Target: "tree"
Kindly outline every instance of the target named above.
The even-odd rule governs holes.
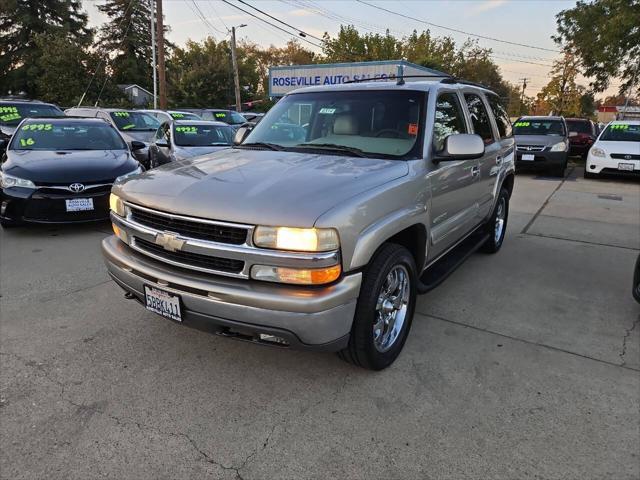
[[[597,0],[590,2],[579,0],[574,8],[562,11],[557,16],[557,26],[558,34],[554,38],[558,43],[575,52],[583,67],[585,75],[594,79],[590,86],[596,91],[606,90],[612,78],[623,78],[623,83],[620,88],[620,92],[631,91],[634,86],[640,84],[640,2],[636,0]]]
[[[565,52],[562,58],[554,62],[552,69],[550,73],[552,77],[548,84],[538,94],[538,108],[544,108],[548,109],[547,114],[552,112],[556,115],[577,116],[581,115],[581,98],[585,93],[585,88],[576,84],[576,80],[579,73],[579,61],[576,56],[569,52]]]
[[[99,5],[98,9],[109,17],[109,21],[101,27],[98,47],[110,58],[109,63],[112,74],[112,79],[115,84],[128,84],[135,83],[148,90],[152,89],[152,61],[150,19],[150,6],[147,0],[107,0],[103,5]]]
[[[39,35],[46,35],[64,40],[74,48],[87,47],[92,41],[93,31],[87,27],[87,14],[82,11],[80,0],[1,0],[0,5],[0,71],[4,73],[0,77],[0,93],[15,93],[24,92],[31,97],[36,95],[36,81],[43,72],[35,65],[35,59],[43,54],[42,45],[38,45],[36,41]]]
[[[98,72],[94,72],[100,63],[100,55],[96,52],[91,52],[66,38],[52,34],[41,34],[34,37],[34,42],[40,55],[34,56],[33,65],[39,73],[34,79],[33,84],[35,97],[64,106],[76,105],[80,99],[85,89],[89,89],[85,99],[89,101],[97,99],[100,89],[105,85],[101,98],[103,102],[111,104],[120,103],[124,100],[122,92],[111,82],[105,82],[106,74],[103,63]],[[95,73],[95,77],[93,83],[88,81]]]

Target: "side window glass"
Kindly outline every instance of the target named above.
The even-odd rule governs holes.
[[[439,96],[436,103],[435,117],[433,135],[433,147],[436,152],[441,151],[444,147],[444,141],[449,135],[461,133],[468,133],[461,107],[456,94],[452,93],[446,93]]]
[[[168,144],[170,145],[171,143],[171,130],[170,125],[169,123],[165,123],[163,126],[164,130],[164,137]]]
[[[488,113],[482,100],[478,95],[472,94],[465,94],[465,100],[471,117],[474,133],[478,134],[483,140],[486,145],[491,144],[494,140],[491,124]]]
[[[506,111],[500,102],[497,96],[493,95],[487,95],[490,106],[495,118],[499,133],[501,138],[508,137],[512,137],[512,126],[508,115]]]

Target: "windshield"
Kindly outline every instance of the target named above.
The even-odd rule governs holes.
[[[592,134],[591,124],[587,121],[575,120],[566,120],[567,128],[569,132],[575,132],[585,134]]]
[[[50,117],[59,117],[64,116],[64,113],[58,108],[52,105],[40,104],[12,103],[6,103],[4,102],[0,104],[0,123],[3,125],[12,126],[16,126],[25,118]]]
[[[103,122],[45,122],[29,121],[20,127],[13,136],[11,149],[18,150],[127,150],[127,145],[113,127]]]
[[[151,116],[145,113],[133,111],[117,111],[109,113],[115,124],[119,131],[155,131],[159,127],[160,122]]]
[[[193,113],[185,112],[168,112],[171,117],[176,120],[201,120],[200,116],[197,115]]]
[[[208,117],[213,120],[223,122],[232,125],[237,125],[246,123],[247,121],[243,116],[234,111],[215,111],[211,112],[205,112],[205,118]]]
[[[613,124],[608,126],[599,139],[601,141],[619,141],[640,142],[640,125],[636,124]]]
[[[200,125],[176,125],[174,128],[174,140],[176,145],[186,147],[223,146],[231,145],[233,141],[233,133],[231,127],[202,124]]]
[[[365,91],[334,91],[294,94],[285,97],[272,108],[250,134],[241,147],[250,147],[252,143],[262,143],[292,151],[324,151],[328,154],[340,155],[363,156],[375,158],[413,159],[422,157],[423,115],[426,93],[418,91],[382,90]]]
[[[566,136],[563,122],[556,120],[537,120],[527,119],[525,120],[519,120],[513,124],[513,133],[516,135],[543,135]]]

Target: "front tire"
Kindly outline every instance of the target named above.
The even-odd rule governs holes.
[[[365,269],[360,294],[358,300],[349,342],[346,348],[337,354],[344,360],[361,367],[372,370],[381,370],[392,364],[400,354],[410,329],[415,310],[417,277],[415,261],[411,253],[403,246],[390,243],[382,246]]]
[[[484,227],[486,233],[490,236],[481,248],[483,252],[492,254],[499,251],[503,243],[506,232],[509,210],[509,194],[506,188],[501,188],[491,217]]]

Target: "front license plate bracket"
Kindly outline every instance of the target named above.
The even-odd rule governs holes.
[[[164,317],[178,322],[182,322],[181,302],[180,296],[153,286],[144,285],[145,303],[145,308],[150,311]]]

